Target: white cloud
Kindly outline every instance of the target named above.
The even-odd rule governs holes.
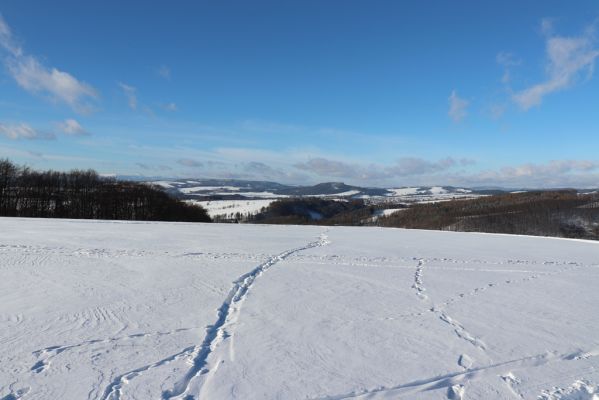
[[[522,110],[527,110],[540,104],[545,96],[555,92],[569,88],[579,81],[584,76],[590,79],[594,70],[595,60],[599,55],[599,50],[595,45],[595,39],[593,29],[589,28],[580,36],[574,37],[557,36],[553,34],[552,24],[547,20],[543,20],[541,31],[546,35],[546,70],[547,80],[513,94],[513,99]]]
[[[177,163],[183,166],[188,167],[194,168],[203,167],[204,164],[202,162],[192,159],[186,158],[181,159],[177,160]]]
[[[16,57],[22,56],[22,50],[19,45],[15,41],[10,28],[1,15],[0,16],[0,46],[2,47],[11,54]]]
[[[295,168],[312,173],[320,177],[329,178],[342,178],[354,181],[362,181],[362,183],[377,182],[398,178],[412,177],[435,174],[442,172],[461,166],[465,166],[473,164],[473,160],[465,158],[459,160],[449,157],[435,161],[431,161],[415,157],[407,157],[399,158],[395,163],[390,165],[349,163],[344,161],[332,160],[320,157],[310,159],[307,161],[294,164]]]
[[[361,186],[395,187],[404,186],[444,186],[448,185],[468,187],[493,186],[513,188],[599,187],[599,159],[566,159],[543,162],[531,162],[511,165],[485,170],[483,163],[469,158],[451,157],[432,159],[405,157],[388,163],[364,161],[362,157],[352,159],[340,154],[332,158],[317,149],[287,149],[275,150],[240,148],[195,149],[191,146],[165,146],[147,145],[120,146],[118,153],[123,159],[140,161],[147,168],[129,163],[135,170],[122,170],[118,173],[137,173],[141,170],[150,169],[157,171],[159,165],[172,165],[173,169],[167,175],[171,177],[188,178],[209,177],[260,180],[272,180],[289,184],[311,184],[333,180]],[[145,159],[137,160],[141,153]],[[9,150],[11,155],[17,150]]]
[[[151,171],[168,171],[172,170],[172,168],[168,166],[160,164],[161,165],[154,165],[152,164],[140,163],[139,162],[134,164],[142,170]]]
[[[137,108],[138,103],[137,98],[137,90],[136,88],[123,83],[118,83],[119,87],[123,90],[123,92],[127,98],[129,107],[133,110],[136,110]]]
[[[320,181],[332,179],[341,179],[349,183],[365,186],[424,185],[447,185],[473,187],[480,186],[495,186],[513,188],[597,187],[599,183],[599,161],[585,160],[554,160],[542,163],[527,163],[490,170],[473,171],[466,167],[475,163],[472,159],[458,159],[450,157],[438,160],[427,160],[419,158],[408,157],[397,160],[394,164],[365,164],[319,158],[311,159],[305,162],[296,163],[294,167],[311,174],[310,181]]]
[[[463,120],[467,115],[467,110],[469,103],[468,101],[458,96],[456,91],[454,89],[449,97],[449,109],[448,114],[454,122],[459,122]]]
[[[502,173],[506,176],[515,178],[522,177],[548,177],[560,175],[578,171],[581,172],[586,172],[598,169],[599,167],[599,163],[587,160],[553,160],[544,164],[535,164],[531,163],[525,164],[515,167],[507,167],[502,169]]]
[[[157,69],[157,71],[158,75],[165,79],[170,80],[171,76],[171,70],[167,66],[163,65]]]
[[[496,62],[500,65],[504,67],[504,72],[501,80],[503,84],[508,84],[511,80],[511,68],[520,65],[522,61],[516,57],[513,53],[507,52],[499,52],[496,56]]]
[[[513,53],[507,52],[499,52],[496,56],[496,62],[500,65],[507,67],[517,66],[521,64],[521,60],[517,58],[516,57]]]
[[[8,124],[0,123],[0,135],[4,136],[12,140],[26,139],[31,140],[36,140],[40,139],[47,140],[54,139],[55,135],[51,133],[41,132],[24,123],[16,124]]]
[[[23,50],[16,42],[8,25],[0,15],[0,46],[5,50],[7,54],[3,61],[9,73],[21,87],[29,92],[48,96],[53,100],[65,103],[77,112],[90,112],[93,108],[89,101],[98,99],[98,93],[93,87],[79,80],[67,72],[61,71],[56,68],[49,68],[40,63],[34,56],[26,55]]]
[[[456,181],[463,185],[471,185],[498,186],[515,188],[520,187],[527,188],[590,187],[597,187],[599,183],[599,162],[588,160],[553,160],[545,163],[529,163],[513,166],[506,166],[497,170],[489,170],[473,174],[461,175],[455,175],[446,179],[450,181]]]
[[[506,106],[503,104],[491,104],[486,110],[489,116],[494,119],[498,119],[502,117],[506,110]]]
[[[73,119],[66,119],[66,120],[58,124],[59,129],[64,133],[68,135],[75,136],[81,136],[90,134],[79,124],[79,122]]]
[[[361,166],[341,161],[325,159],[326,158],[313,158],[305,162],[296,163],[294,167],[304,171],[310,172],[320,176],[340,178],[358,178],[362,176],[365,170]]]
[[[174,112],[178,110],[178,108],[176,104],[172,102],[163,105],[163,109],[167,111]]]
[[[548,36],[552,35],[554,31],[554,19],[552,18],[546,18],[548,17],[541,19],[540,30],[540,31],[543,35]]]
[[[281,179],[286,180],[293,176],[277,168],[274,168],[262,162],[252,161],[243,164],[243,171],[250,176],[255,177],[258,179],[273,179],[277,180]]]

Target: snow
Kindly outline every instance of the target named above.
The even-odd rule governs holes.
[[[360,193],[362,193],[358,190],[351,190],[343,192],[328,194],[321,194],[303,195],[300,197],[316,197],[320,198],[337,197],[347,197],[356,195]],[[359,196],[362,198],[368,198],[371,196],[364,196],[366,197]],[[339,189],[336,186],[335,189]]]
[[[190,200],[189,203],[201,205],[205,209],[212,218],[219,216],[226,217],[239,212],[243,215],[249,214],[253,215],[261,211],[261,209],[270,205],[276,199],[266,200],[259,199],[261,200],[222,200],[200,201]]]
[[[450,190],[440,186],[428,187],[406,187],[402,188],[388,189],[390,192],[383,203],[388,199],[391,199],[396,202],[411,203],[430,203],[460,199],[471,199],[484,196],[473,192],[469,189],[457,188]]]
[[[212,193],[212,195],[219,195],[223,196],[235,194],[235,195],[239,195],[247,197],[271,199],[286,198],[290,196],[277,194],[270,192],[264,191],[262,192],[242,192],[234,193],[224,192],[220,192]]]
[[[374,228],[84,221],[0,218],[0,399],[358,399],[596,399],[599,380],[599,320],[594,316],[599,299],[599,243],[535,237]]]
[[[379,209],[374,211],[374,214],[371,220],[373,221],[377,221],[380,217],[385,217],[393,214],[400,211],[405,210],[406,210],[406,208],[402,208],[398,209],[397,208],[393,209]]]
[[[430,193],[438,195],[439,194],[443,194],[447,193],[447,190],[442,187],[437,186],[435,187],[431,187],[430,189]]]
[[[168,189],[173,188],[174,186],[172,182],[164,181],[152,181],[151,184],[159,186],[163,188]]]
[[[393,209],[382,209],[380,213],[379,212],[379,216],[388,216],[397,212],[401,211],[406,210],[406,208],[402,208],[398,209],[397,208]]]
[[[360,191],[358,190],[350,190],[348,191],[343,192],[327,195],[322,195],[325,196],[339,196],[343,197],[356,195],[360,193]]]
[[[568,388],[555,388],[549,391],[544,391],[542,396],[538,398],[542,400],[555,400],[559,399],[566,400],[595,400],[599,399],[599,389],[596,385],[592,385],[585,381],[578,380]]]
[[[404,188],[388,189],[391,193],[392,191],[394,196],[402,196],[415,195],[419,193],[420,188],[414,187],[406,187],[408,188]]]
[[[185,194],[188,194],[200,191],[207,191],[222,190],[235,191],[239,191],[239,187],[227,186],[193,186],[195,187],[191,187],[179,188],[179,191]]]

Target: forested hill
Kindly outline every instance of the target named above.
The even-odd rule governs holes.
[[[517,234],[592,239],[599,240],[599,197],[598,193],[581,194],[574,190],[562,190],[560,191],[543,191],[507,194],[462,201],[452,201],[435,203],[417,204],[401,212],[381,218],[377,221],[380,226],[423,229],[432,229],[456,231]]]
[[[0,216],[56,218],[138,220],[205,222],[210,222],[210,218],[202,207],[185,203],[171,197],[159,188],[141,183],[123,181],[102,177],[92,170],[74,170],[70,172],[44,171],[34,171],[27,167],[18,166],[7,160],[0,159]]]

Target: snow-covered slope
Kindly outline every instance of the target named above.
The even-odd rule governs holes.
[[[229,218],[233,219],[238,212],[243,216],[248,215],[253,215],[259,213],[264,208],[269,206],[274,200],[268,200],[262,199],[260,200],[216,200],[204,201],[186,200],[192,204],[197,204],[203,207],[207,211],[211,218],[221,217],[224,218]]]
[[[343,228],[165,223],[134,223],[0,218],[0,399],[400,399],[596,399],[599,380],[599,320],[595,317],[599,300],[599,243],[542,238],[371,228]]]

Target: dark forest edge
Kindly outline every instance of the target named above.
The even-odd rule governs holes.
[[[285,199],[274,202],[256,215],[248,217],[246,222],[255,223],[363,226],[374,226],[453,231],[515,234],[599,240],[599,194],[580,194],[573,190],[559,190],[557,191],[538,191],[487,196],[474,199],[415,204],[408,207],[402,204],[374,206],[368,204],[361,200],[340,201],[317,199]],[[401,208],[401,210],[387,216],[381,211],[386,208]]]
[[[24,166],[19,166],[6,159],[0,159],[0,216],[19,217],[125,220],[193,222],[211,222],[210,217],[202,207],[185,203],[170,196],[158,187],[136,182],[122,181],[101,176],[92,170],[74,170],[69,172],[45,171],[36,171]]]

